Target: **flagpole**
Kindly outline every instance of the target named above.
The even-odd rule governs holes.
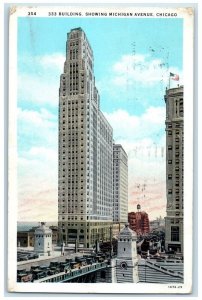
[[[169,75],[169,84],[168,88],[170,89],[170,72]]]

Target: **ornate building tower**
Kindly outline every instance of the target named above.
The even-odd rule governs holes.
[[[67,34],[66,55],[66,60],[64,64],[64,71],[60,78],[59,101],[59,163],[58,186],[58,220],[60,236],[60,242],[71,243],[80,243],[87,247],[94,246],[97,240],[105,240],[109,239],[112,220],[113,186],[113,133],[112,128],[100,110],[100,100],[98,91],[95,85],[95,80],[93,70],[93,53],[85,33],[81,28],[74,28]]]
[[[120,231],[120,233],[118,237],[118,248],[116,262],[116,281],[119,283],[129,282],[136,283],[139,281],[138,272],[138,268],[137,247],[136,242],[137,238],[136,233],[130,229],[128,224],[126,224],[124,228]]]
[[[183,116],[184,118],[183,108],[184,110],[183,99],[183,86],[166,90],[165,100],[166,106],[166,177],[167,208],[167,214],[165,218],[165,246],[166,250],[170,249],[179,252],[183,252],[183,202],[184,196],[183,192],[184,170],[184,131],[183,127],[184,123]]]
[[[35,238],[34,251],[42,255],[51,255],[52,251],[52,230],[47,227],[46,226],[44,222],[41,222],[41,224],[35,231]]]

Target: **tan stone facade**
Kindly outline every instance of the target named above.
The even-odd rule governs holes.
[[[113,221],[115,222],[119,222],[126,223],[128,220],[128,157],[121,144],[114,144],[113,147]]]
[[[166,104],[166,174],[166,183],[167,205],[167,214],[165,220],[165,246],[166,250],[173,250],[179,252],[183,252],[183,202],[184,196],[183,192],[184,172],[184,115],[183,108],[184,110],[183,97],[183,86],[166,90],[165,100]]]
[[[76,239],[87,247],[93,246],[96,238],[100,238],[101,235],[107,236],[112,219],[113,185],[113,132],[111,127],[100,110],[100,101],[98,92],[96,88],[93,67],[93,53],[90,45],[84,32],[81,28],[74,28],[68,34],[66,52],[66,60],[64,66],[64,71],[60,78],[59,103],[59,158],[58,193],[58,222],[61,242],[62,240],[67,244]]]

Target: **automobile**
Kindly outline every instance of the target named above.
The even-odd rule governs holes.
[[[39,269],[36,269],[32,271],[33,276],[33,280],[37,280],[41,278],[43,278],[47,276],[46,272],[43,271]]]
[[[32,271],[38,269],[39,269],[40,266],[38,265],[32,265],[30,269]]]
[[[26,273],[26,269],[17,269],[17,274],[24,273]]]
[[[87,265],[92,265],[93,261],[92,258],[88,257],[90,258],[86,258]]]
[[[86,258],[82,257],[75,257],[75,261],[79,263],[80,263],[81,267],[82,266],[86,265]]]
[[[75,269],[80,267],[80,263],[75,261],[71,262],[70,261],[70,265],[71,269]]]
[[[40,270],[47,274],[48,274],[48,269],[51,269],[49,267],[45,265],[41,265],[39,268]]]
[[[64,260],[66,261],[65,262],[69,263],[73,261],[73,259],[72,258],[68,258]]]
[[[25,273],[19,273],[17,276],[17,282],[25,282],[23,283],[27,282],[31,282],[33,280],[33,276],[32,273],[28,272],[23,272]]]
[[[57,267],[61,264],[57,261],[54,261],[50,262],[49,268],[50,267]]]
[[[28,256],[26,255],[24,255],[20,257],[21,259],[21,261],[25,261],[28,260]]]
[[[61,268],[57,267],[52,266],[52,267],[47,268],[50,270],[48,270],[48,274],[53,275],[59,273],[60,273],[60,269]]]
[[[37,254],[32,253],[28,255],[28,259],[30,260],[35,259],[39,257]]]
[[[70,269],[70,263],[68,263],[64,262],[66,263],[61,263],[60,266],[60,272],[64,272]]]

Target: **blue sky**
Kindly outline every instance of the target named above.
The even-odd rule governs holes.
[[[165,215],[165,132],[164,128],[165,118],[165,104],[163,100],[164,92],[168,82],[169,71],[180,74],[180,84],[183,83],[182,57],[183,29],[183,19],[169,19],[91,18],[26,18],[20,17],[18,21],[18,139],[19,171],[18,202],[19,206],[18,219],[23,220],[41,221],[43,216],[37,207],[45,207],[49,203],[46,220],[54,222],[57,217],[57,124],[59,77],[62,72],[65,59],[65,54],[67,33],[73,28],[80,27],[85,31],[94,53],[94,69],[96,84],[100,94],[102,109],[114,129],[115,141],[123,144],[129,156],[129,211],[135,210],[137,202],[141,202],[144,209],[154,218],[160,215]],[[137,186],[146,183],[146,188],[143,193]],[[31,210],[30,203],[35,203],[36,209]]]

